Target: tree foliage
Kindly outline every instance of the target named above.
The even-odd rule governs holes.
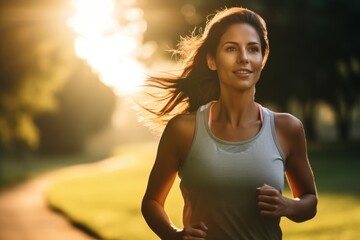
[[[32,5],[23,1],[1,1],[0,26],[0,53],[0,143],[2,147],[7,146],[26,145],[36,149],[39,141],[37,128],[33,120],[35,116],[42,112],[52,110],[56,107],[55,92],[64,82],[69,74],[68,68],[74,58],[71,35],[62,21],[64,17],[61,12],[56,10],[54,3],[46,5],[38,5],[36,0]]]
[[[82,150],[87,138],[105,125],[109,123],[115,106],[116,98],[111,88],[107,87],[99,81],[98,77],[94,74],[87,64],[80,60],[73,66],[73,70],[68,80],[63,87],[57,94],[58,108],[56,111],[45,113],[38,117],[36,122],[40,130],[40,151],[48,154],[71,153],[78,152]]]
[[[80,149],[86,137],[108,122],[114,106],[115,96],[111,90],[101,84],[97,76],[91,72],[87,66],[77,58],[74,51],[73,44],[74,37],[72,31],[65,25],[71,12],[68,5],[71,1],[51,0],[36,0],[32,1],[20,0],[13,1],[1,0],[0,5],[0,67],[0,151],[18,151],[27,148],[35,149],[39,147],[42,152],[49,152],[74,151]]]

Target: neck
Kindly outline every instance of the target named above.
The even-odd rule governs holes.
[[[220,121],[229,124],[234,127],[237,127],[241,125],[247,125],[249,122],[258,120],[259,119],[257,106],[254,100],[254,96],[255,90],[254,91],[250,91],[241,94],[237,93],[232,95],[230,94],[222,94],[218,102],[217,106],[214,106],[214,111],[213,115],[215,121]]]

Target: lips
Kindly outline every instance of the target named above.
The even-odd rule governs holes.
[[[237,75],[248,75],[252,73],[252,71],[248,69],[239,69],[237,70],[236,70],[233,72]]]

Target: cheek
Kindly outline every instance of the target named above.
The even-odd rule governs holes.
[[[259,71],[263,70],[262,69],[262,65],[263,61],[262,55],[261,57],[259,57],[255,59],[254,58],[253,65],[254,70]]]
[[[236,55],[234,54],[229,54],[225,55],[219,54],[217,58],[216,59],[216,64],[218,67],[219,68],[225,69],[230,68],[233,66],[236,61]]]

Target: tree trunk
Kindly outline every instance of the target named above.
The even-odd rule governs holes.
[[[336,115],[336,119],[337,135],[339,140],[344,141],[348,141],[350,137],[350,134],[352,122],[352,110],[354,109],[355,105],[355,101],[349,101],[349,99],[347,99],[348,101],[343,100],[339,99],[337,103],[334,107]]]
[[[338,138],[342,141],[348,141],[350,137],[351,121],[348,119],[341,119],[337,124]]]
[[[310,102],[306,102],[303,106],[303,121],[307,139],[310,140],[316,140],[318,136],[317,137],[317,133],[315,125],[316,118],[315,117],[315,103],[311,101]]]
[[[342,141],[348,141],[350,137],[351,125],[351,116],[352,106],[347,106],[345,110],[344,108],[343,111],[344,112],[338,113],[336,127],[337,127],[337,131],[338,139]]]

